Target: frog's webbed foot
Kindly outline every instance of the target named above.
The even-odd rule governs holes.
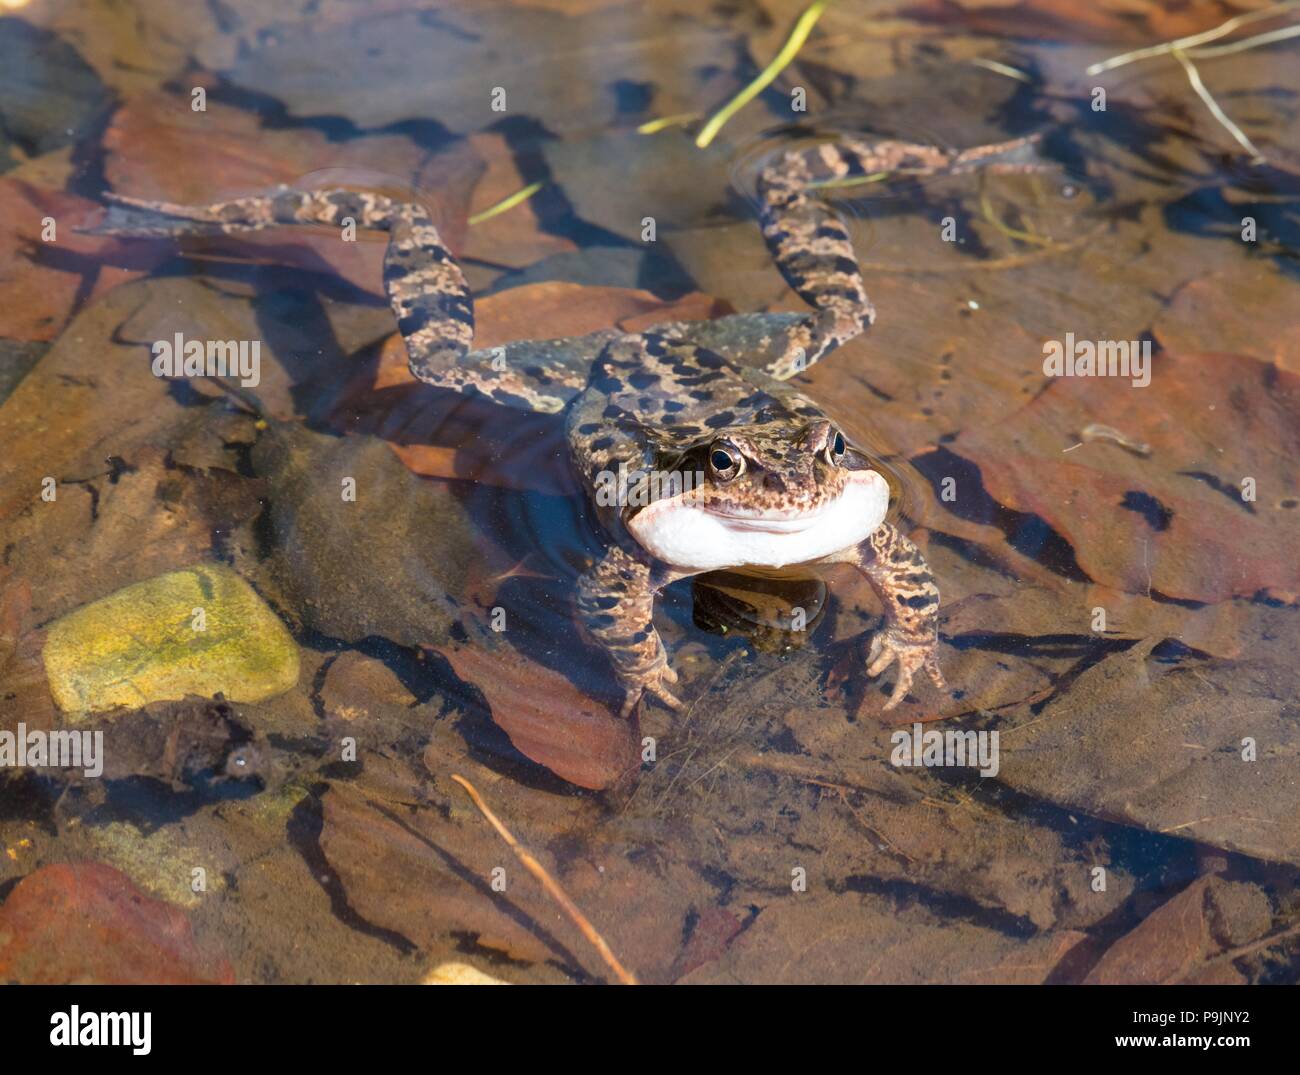
[[[648,694],[656,698],[671,710],[684,709],[682,701],[668,687],[678,681],[677,673],[669,666],[665,658],[661,663],[643,671],[618,671],[618,677],[624,689],[624,700],[620,709],[620,717],[626,719],[630,717],[643,697]]]
[[[644,696],[650,695],[672,709],[680,709],[683,705],[670,688],[677,680],[677,675],[668,664],[666,651],[653,622],[653,602],[658,589],[666,580],[658,578],[650,565],[620,546],[615,546],[579,579],[577,605],[580,618],[588,634],[609,657],[624,695],[619,715],[629,717]]]
[[[896,661],[898,665],[897,679],[893,690],[882,710],[889,711],[896,707],[906,696],[918,671],[924,670],[939,689],[946,690],[946,683],[939,666],[936,650],[937,638],[912,638],[896,627],[888,627],[873,635],[867,659],[866,676],[874,679]]]
[[[939,593],[932,574],[916,546],[888,523],[883,523],[858,547],[842,558],[853,562],[866,576],[882,601],[885,615],[885,626],[873,636],[866,661],[866,676],[874,678],[896,663],[897,679],[889,699],[883,708],[886,712],[896,707],[907,694],[917,673],[924,671],[939,689],[947,690],[937,657]]]

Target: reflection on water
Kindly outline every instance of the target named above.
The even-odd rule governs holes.
[[[611,973],[525,877],[502,893],[490,881],[505,852],[451,775],[469,778],[644,982],[1139,980],[1143,953],[1182,944],[1173,981],[1295,982],[1295,942],[1267,940],[1294,916],[1300,816],[1293,776],[1300,412],[1294,308],[1298,166],[1285,50],[1241,50],[1199,60],[1206,81],[1267,160],[1250,165],[1171,60],[1085,77],[1090,62],[1169,35],[1158,3],[1074,23],[1046,2],[1033,41],[998,7],[917,24],[902,12],[868,35],[861,12],[829,10],[791,66],[701,149],[695,132],[778,51],[795,13],[776,4],[710,13],[608,2],[574,16],[562,4],[357,8],[278,3],[178,29],[147,7],[130,35],[98,6],[0,19],[0,402],[0,670],[0,733],[102,730],[108,764],[101,780],[0,758],[0,978],[24,980],[421,981],[452,959],[513,982],[604,981]],[[831,192],[851,228],[879,322],[800,379],[889,479],[892,520],[921,546],[942,590],[941,659],[951,692],[918,685],[898,711],[883,711],[895,674],[864,675],[880,603],[855,570],[711,575],[668,585],[655,611],[685,705],[677,714],[651,701],[625,722],[609,665],[575,625],[574,585],[608,541],[572,469],[561,418],[451,395],[412,380],[382,287],[383,236],[286,229],[197,240],[118,240],[88,233],[107,192],[199,205],[288,185],[348,185],[418,198],[431,212],[475,294],[477,347],[802,307],[770,262],[756,223],[755,176],[790,146],[865,134],[961,147],[1037,133],[1045,170],[1021,176],[878,177]],[[243,390],[151,375],[150,344],[175,336],[261,342],[261,383]],[[1066,338],[1148,345],[1152,382],[1045,375],[1044,344]],[[899,766],[897,734],[997,733],[997,778],[957,765]],[[62,951],[60,907],[111,923],[121,892],[146,909],[122,934],[146,957]],[[73,622],[77,690],[130,682],[140,704],[75,714],[54,703],[55,638]],[[229,565],[278,626],[259,634],[186,569]],[[95,602],[138,583],[140,635],[94,614]],[[267,687],[296,658],[297,686]],[[181,950],[154,943],[181,920]]]

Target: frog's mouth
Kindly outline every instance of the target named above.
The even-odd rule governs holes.
[[[628,530],[641,546],[660,560],[676,567],[704,570],[752,566],[776,568],[816,560],[860,543],[883,521],[888,507],[889,489],[884,477],[873,471],[854,471],[838,496],[808,512],[723,512],[681,497],[654,502],[629,519]]]
[[[703,510],[721,520],[728,530],[778,534],[801,533],[812,529],[828,519],[836,509],[836,502],[819,506],[811,511],[774,514],[752,513],[740,514],[725,512],[704,505]]]

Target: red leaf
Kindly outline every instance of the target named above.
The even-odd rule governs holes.
[[[189,920],[182,911],[139,890],[124,874],[106,865],[90,862],[44,866],[20,881],[0,908],[0,978],[27,984],[233,984],[233,972],[225,960],[205,958],[194,942]]]

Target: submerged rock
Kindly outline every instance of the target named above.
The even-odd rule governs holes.
[[[443,644],[460,613],[455,594],[461,591],[476,553],[473,529],[465,509],[447,485],[423,480],[410,473],[383,441],[372,437],[335,437],[276,422],[259,439],[252,453],[254,470],[269,482],[274,550],[268,565],[270,578],[283,595],[284,602],[311,630],[352,643],[376,635],[408,647]]]
[[[71,718],[120,706],[139,707],[155,701],[222,695],[235,702],[255,702],[278,695],[296,685],[299,667],[299,650],[286,628],[246,581],[224,565],[203,564],[131,585],[58,619],[50,627],[43,655],[54,700]]]
[[[21,160],[76,142],[83,138],[110,104],[108,90],[75,48],[48,30],[14,17],[0,21],[0,171],[8,170]]]
[[[387,706],[408,708],[416,704],[416,699],[393,670],[381,661],[354,651],[345,651],[328,665],[320,691],[320,698],[327,715],[345,721],[355,720]]]

